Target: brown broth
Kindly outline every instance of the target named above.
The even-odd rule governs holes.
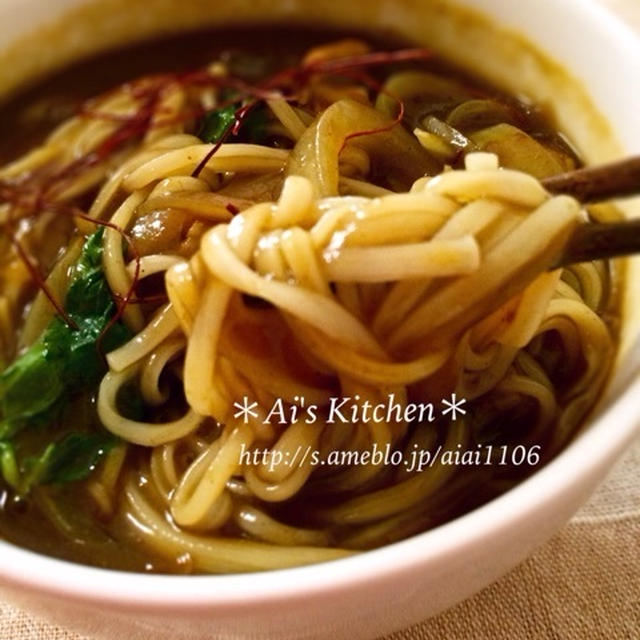
[[[76,113],[82,101],[137,76],[160,71],[174,71],[198,67],[222,55],[236,57],[238,66],[244,65],[246,75],[264,76],[268,71],[294,64],[303,52],[311,46],[353,34],[301,28],[289,29],[280,27],[263,29],[232,29],[188,34],[146,43],[107,53],[76,64],[9,100],[0,110],[0,163],[5,163],[38,144],[57,124]],[[0,491],[0,536],[13,543],[53,556],[93,565],[138,571],[181,572],[179,561],[173,564],[138,550],[135,545],[124,547],[120,538],[132,537],[123,521],[105,523],[94,517],[94,511],[81,484],[62,487],[39,488],[28,500],[15,499],[6,491]],[[426,68],[453,76],[514,107],[521,116],[524,130],[573,156],[571,150],[556,131],[550,118],[538,108],[523,104],[493,89],[480,85],[444,62],[435,60],[426,63]],[[399,45],[392,35],[383,33],[374,46],[386,50]],[[285,505],[278,510],[291,521],[297,502],[293,500],[289,508]],[[469,504],[459,505],[459,511],[468,510],[480,502],[469,498]],[[256,67],[249,57],[259,54],[265,61]],[[56,505],[57,515],[51,516],[50,504]],[[448,512],[440,520],[449,519],[452,515]],[[492,496],[482,496],[482,502]]]

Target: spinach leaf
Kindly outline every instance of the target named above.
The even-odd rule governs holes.
[[[205,115],[198,137],[206,143],[218,143],[226,131],[235,121],[235,114],[237,109],[237,105],[233,104],[226,107],[212,110]]]
[[[65,389],[62,377],[62,363],[60,358],[52,358],[44,341],[38,341],[21,356],[0,375],[0,409],[3,418],[0,424],[0,437],[10,437],[24,420],[39,414],[48,409],[59,399]]]
[[[62,439],[47,446],[43,453],[36,458],[28,459],[24,466],[36,471],[32,475],[30,484],[62,484],[85,479],[94,470],[101,459],[119,441],[109,433],[83,433],[73,432],[68,434]]]
[[[14,447],[10,442],[0,442],[0,473],[5,482],[11,486],[14,490],[19,490],[20,484],[20,472],[16,458]]]
[[[219,142],[229,127],[233,126],[236,119],[236,114],[242,105],[239,101],[224,107],[210,111],[204,117],[198,136],[203,142],[214,143]],[[241,140],[252,143],[261,143],[265,140],[268,120],[266,109],[262,106],[257,106],[243,119],[241,127]]]
[[[69,327],[59,316],[54,318],[37,341],[0,374],[0,471],[8,484],[15,485],[15,477],[10,464],[10,455],[15,459],[15,440],[23,429],[54,424],[61,409],[73,395],[93,390],[106,371],[106,366],[97,346],[97,341],[115,313],[116,308],[102,269],[102,228],[87,238],[74,270],[74,274],[65,299],[65,310],[78,327]],[[103,434],[87,433],[49,444],[41,455],[31,458],[20,467],[20,471],[28,473],[29,480],[23,479],[22,485],[59,479],[63,481],[81,477],[80,468],[88,474],[95,464],[99,451],[106,451]],[[103,338],[102,345],[106,352],[118,347],[131,337],[129,330],[118,321]],[[69,463],[71,455],[78,456],[78,467]],[[61,473],[62,466],[68,466],[69,473]]]

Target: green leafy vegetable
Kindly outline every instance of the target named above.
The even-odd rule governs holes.
[[[30,486],[38,482],[68,481],[82,477],[81,468],[88,473],[95,466],[97,459],[107,451],[103,434],[72,434],[57,442],[51,442],[42,454],[33,458],[20,467],[16,461],[16,439],[23,429],[52,424],[60,414],[60,410],[72,396],[95,388],[107,369],[96,343],[116,311],[102,268],[102,228],[87,239],[75,267],[73,277],[65,301],[65,310],[77,326],[71,328],[59,317],[54,318],[37,341],[11,364],[0,376],[0,470],[5,480],[14,487],[17,483],[16,470],[28,472],[21,484]],[[130,333],[122,323],[116,322],[103,337],[102,345],[105,352],[114,349],[130,338]],[[76,456],[78,466],[69,463],[71,454]],[[68,472],[61,473],[62,466],[68,467]]]
[[[14,489],[18,489],[20,484],[20,473],[17,462],[14,448],[12,444],[8,442],[0,442],[0,472],[7,483]]]
[[[241,102],[236,102],[225,107],[212,110],[205,115],[198,136],[202,141],[210,143],[218,143],[222,138],[227,130],[235,124],[237,112],[242,106]],[[255,107],[242,121],[241,127],[242,139],[252,143],[259,143],[265,140],[268,120],[265,109],[261,107]]]
[[[3,418],[0,422],[0,437],[5,438],[11,437],[22,428],[26,419],[33,417],[53,407],[64,391],[60,362],[56,359],[50,358],[45,341],[38,341],[0,375],[0,408]]]
[[[66,483],[84,479],[93,471],[102,457],[117,443],[117,439],[109,434],[103,433],[78,433],[74,432],[68,434],[60,441],[50,444],[39,458],[27,460],[25,467],[38,470],[32,479],[32,484],[52,484]]]
[[[216,109],[208,112],[204,118],[198,137],[205,142],[210,143],[218,143],[226,131],[235,121],[237,106],[233,104],[224,108]]]

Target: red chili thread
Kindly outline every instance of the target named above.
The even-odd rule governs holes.
[[[93,218],[76,208],[72,210],[74,216],[86,221],[111,229],[120,234],[127,243],[130,250],[132,251],[135,264],[134,274],[129,288],[124,296],[118,296],[121,300],[116,306],[116,312],[102,331],[97,341],[100,346],[106,334],[121,318],[125,310],[127,305],[132,298],[136,288],[140,279],[141,259],[139,252],[132,238],[122,227],[111,222]]]
[[[432,52],[425,49],[414,48],[400,50],[392,52],[376,52],[311,63],[289,68],[275,74],[263,82],[257,87],[258,91],[276,89],[280,92],[278,97],[284,97],[287,83],[305,85],[313,75],[324,74],[345,75],[349,71],[386,64],[419,60],[424,60],[432,57]],[[220,139],[198,165],[191,176],[197,177],[226,140],[232,134],[236,136],[246,115],[242,110],[247,108],[252,111],[261,100],[270,99],[257,97],[249,105],[240,108],[236,115],[236,119],[224,132]],[[388,127],[354,133],[346,138],[342,146],[351,138],[388,131],[401,121],[405,111],[404,105],[400,100],[400,116],[393,121]],[[259,95],[254,89],[254,95]]]
[[[197,178],[208,163],[230,136],[236,136],[238,133],[243,123],[259,102],[255,101],[242,106],[236,110],[234,120],[225,129],[220,138],[193,171],[191,175]]]
[[[92,107],[99,99],[87,100],[80,108],[78,114],[123,123],[97,149],[74,161],[38,185],[32,184],[39,175],[31,174],[19,185],[0,184],[0,198],[14,207],[24,208],[33,215],[46,209],[69,213],[80,218],[115,230],[123,236],[134,253],[136,267],[132,283],[125,296],[116,296],[119,300],[116,313],[100,335],[99,342],[113,325],[120,320],[127,304],[139,301],[132,297],[140,275],[140,257],[134,243],[123,229],[112,223],[91,218],[75,207],[49,201],[55,193],[63,190],[66,182],[83,171],[105,160],[122,145],[143,134],[153,126],[160,127],[203,115],[197,110],[164,120],[152,119],[158,114],[157,105],[163,91],[173,82],[185,86],[223,86],[235,89],[240,94],[227,102],[232,104],[238,101],[238,97],[250,97],[254,99],[238,109],[234,121],[227,128],[220,139],[193,172],[194,177],[199,174],[229,136],[238,134],[246,118],[259,103],[276,97],[294,101],[296,93],[290,90],[292,86],[298,90],[309,82],[312,76],[320,74],[348,75],[353,71],[379,65],[427,59],[433,54],[426,49],[406,49],[392,52],[376,52],[301,65],[280,71],[257,86],[248,85],[238,78],[213,76],[205,70],[190,71],[178,74],[159,74],[142,78],[137,82],[122,85],[102,94],[101,100],[122,90],[129,91],[132,96],[142,102],[136,113],[126,116],[99,111]],[[77,326],[51,292],[37,267],[37,262],[17,240],[8,222],[5,226],[17,253],[33,279],[68,325],[73,328]],[[398,99],[400,107],[398,117],[387,126],[353,133],[346,137],[343,146],[355,137],[387,131],[400,122],[404,115],[404,104]],[[237,213],[237,208],[230,204],[226,208],[232,213]],[[140,86],[148,82],[151,86]]]
[[[342,152],[349,140],[359,137],[368,135],[372,135],[389,131],[402,122],[405,112],[405,106],[403,102],[399,100],[400,107],[398,116],[387,125],[376,128],[354,132],[346,136],[340,149],[340,153]]]
[[[9,234],[11,242],[16,252],[27,269],[31,277],[37,284],[37,285],[53,306],[57,312],[68,326],[75,330],[79,328],[77,324],[69,314],[65,311],[63,307],[50,290],[43,276],[41,275],[37,264],[14,234],[11,231]],[[8,225],[5,225],[5,231],[8,231]]]
[[[90,218],[76,207],[50,201],[56,191],[61,192],[69,180],[81,172],[105,159],[122,144],[143,133],[149,126],[158,97],[157,92],[144,103],[135,118],[126,122],[108,137],[96,150],[77,159],[58,172],[48,177],[39,185],[32,184],[37,176],[31,175],[20,185],[0,184],[0,198],[10,204],[10,216],[15,207],[26,209],[28,215],[37,215],[38,211],[52,210],[58,213],[67,213],[100,225],[112,227],[122,233],[134,252],[136,261],[136,270],[130,291],[124,297],[123,303],[117,306],[116,314],[106,329],[110,329],[121,317],[139,278],[139,259],[134,244],[123,230],[111,223]],[[50,301],[58,313],[69,327],[77,329],[77,324],[65,311],[62,304],[55,297],[48,287],[37,267],[37,260],[30,255],[14,235],[10,219],[4,226],[8,233],[17,255],[25,265],[36,285]]]

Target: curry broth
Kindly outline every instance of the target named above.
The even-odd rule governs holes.
[[[99,55],[56,74],[8,101],[2,108],[0,122],[0,162],[6,163],[39,143],[57,124],[75,114],[84,100],[140,75],[200,67],[221,56],[236,66],[239,74],[255,81],[279,68],[293,66],[308,47],[354,34],[322,30],[264,26],[254,29],[249,28],[193,33],[146,43]],[[109,523],[94,517],[96,512],[81,483],[59,487],[40,487],[27,499],[13,498],[7,490],[0,491],[0,534],[8,541],[46,554],[83,563],[132,571],[190,572],[189,562],[179,557],[172,563],[137,548],[137,544],[123,546],[123,539],[131,538],[130,526],[118,515]],[[490,97],[506,104],[517,113],[519,126],[533,137],[542,141],[579,163],[570,145],[555,129],[551,117],[540,108],[522,99],[518,100],[477,82],[439,59],[431,59],[420,67],[455,78],[484,96]],[[441,504],[440,511],[425,518],[425,526],[433,526],[479,505],[494,496],[492,492],[480,492],[475,496],[468,496],[450,509]],[[304,524],[304,517],[296,515],[307,497],[304,493],[272,511],[292,523]],[[373,46],[384,51],[402,44],[393,34],[382,34]],[[128,457],[135,459],[139,452],[133,450]]]

